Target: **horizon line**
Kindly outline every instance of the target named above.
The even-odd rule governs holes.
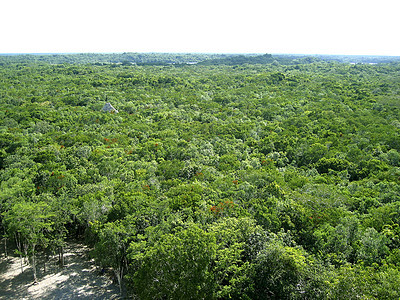
[[[126,51],[104,52],[92,52],[87,52],[0,52],[0,56],[7,56],[30,55],[68,55],[91,54],[126,54],[130,53],[145,54],[188,54],[221,55],[261,55],[265,54],[278,55],[284,55],[307,56],[357,56],[380,57],[400,57],[400,55],[374,54],[340,54],[318,53],[277,53],[255,52],[172,52],[146,51],[142,52]]]

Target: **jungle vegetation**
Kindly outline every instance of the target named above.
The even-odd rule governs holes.
[[[15,248],[21,259],[28,256],[35,271],[37,254],[58,254],[62,263],[63,246],[70,239],[80,238],[93,247],[92,255],[100,266],[112,270],[123,293],[128,297],[142,299],[399,299],[400,293],[400,63],[396,61],[374,64],[354,64],[315,57],[205,55],[141,54],[101,54],[0,56],[0,233],[9,248]],[[106,113],[101,110],[106,102],[111,103],[120,113]]]

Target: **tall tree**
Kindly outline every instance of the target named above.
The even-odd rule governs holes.
[[[33,271],[33,279],[36,284],[37,281],[36,256],[37,246],[41,245],[45,246],[48,242],[48,235],[52,230],[54,214],[51,211],[49,205],[43,202],[36,203],[24,201],[14,204],[11,208],[5,215],[6,222],[11,230],[19,240],[19,243],[27,245],[24,248],[30,258]]]

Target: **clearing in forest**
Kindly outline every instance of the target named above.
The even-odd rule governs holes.
[[[119,299],[119,290],[117,286],[113,284],[109,277],[100,274],[93,261],[88,258],[88,248],[80,243],[68,243],[66,248],[65,257],[65,265],[62,269],[57,263],[58,257],[50,258],[46,264],[46,272],[44,272],[44,261],[41,257],[37,266],[38,278],[38,283],[33,285],[33,273],[32,269],[28,264],[24,264],[24,272],[21,273],[20,258],[11,254],[6,259],[4,256],[4,246],[1,247],[0,262],[0,299],[103,299]]]

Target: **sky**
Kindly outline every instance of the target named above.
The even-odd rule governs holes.
[[[280,53],[305,54],[385,55],[400,56],[399,27],[400,0],[381,0],[377,1],[365,0],[240,0],[111,0],[0,0],[0,53],[36,53],[135,52],[213,53]]]

